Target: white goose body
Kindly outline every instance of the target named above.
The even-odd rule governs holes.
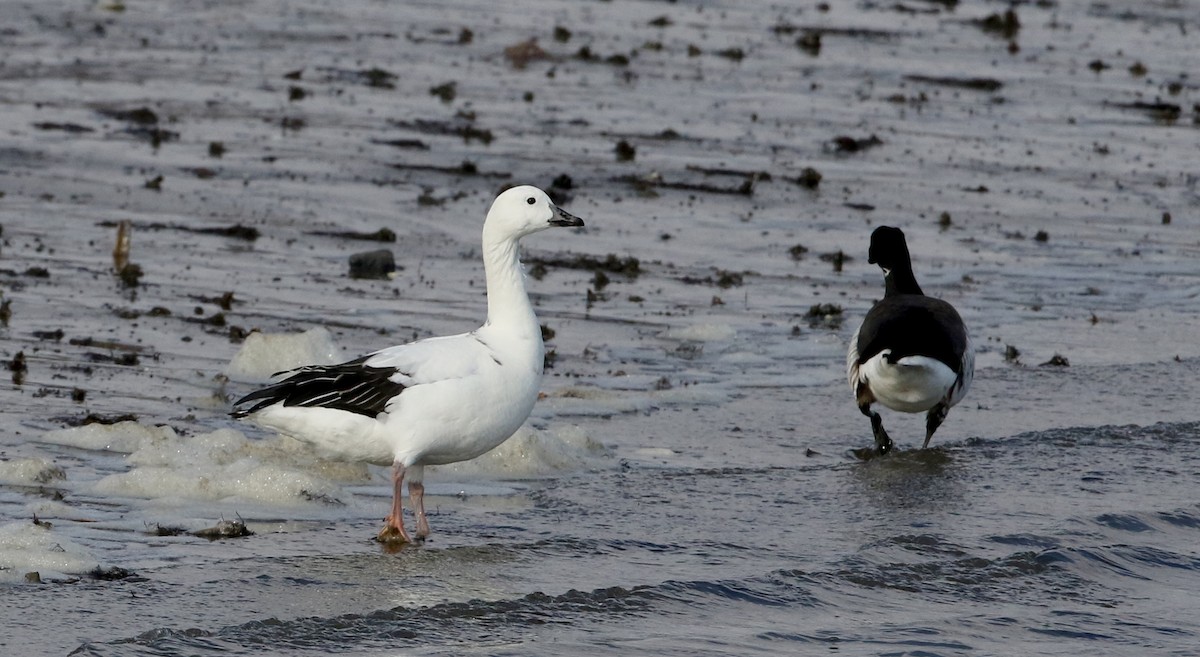
[[[537,397],[544,356],[539,327],[534,335],[514,336],[485,327],[469,333],[427,339],[374,352],[363,361],[362,367],[392,370],[389,381],[404,386],[375,417],[340,409],[317,406],[288,406],[278,402],[252,414],[253,422],[308,442],[328,457],[384,465],[401,462],[406,466],[440,465],[472,459],[496,447],[519,429],[532,410]]]
[[[522,185],[499,194],[485,221],[482,239],[489,315],[484,325],[474,331],[390,347],[340,365],[304,367],[289,373],[286,379],[241,398],[234,406],[256,401],[256,405],[233,413],[311,444],[326,455],[343,460],[393,465],[394,500],[380,541],[412,541],[403,525],[400,492],[406,473],[417,521],[417,537],[429,534],[423,506],[423,467],[472,459],[498,446],[524,424],[537,400],[544,359],[541,330],[526,292],[518,245],[520,237],[554,226],[583,226],[583,221],[557,208],[540,189]]]

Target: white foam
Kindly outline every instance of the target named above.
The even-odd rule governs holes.
[[[675,457],[678,453],[671,449],[659,447],[645,447],[632,450],[632,454],[640,458],[665,460]]]
[[[614,463],[611,454],[607,448],[590,437],[581,427],[573,426],[557,426],[551,431],[541,431],[525,426],[498,447],[472,460],[428,468],[429,472],[437,479],[460,478],[480,478],[525,479],[552,476],[568,472],[607,467]]]
[[[85,449],[131,453],[151,444],[170,442],[177,438],[175,431],[170,426],[149,426],[130,421],[111,424],[101,424],[97,423],[76,427],[45,432],[40,439],[41,442]]]
[[[18,458],[0,462],[0,484],[32,486],[48,484],[56,480],[66,479],[64,470],[46,459],[36,458]]]
[[[736,335],[736,330],[731,324],[717,323],[702,323],[689,326],[673,328],[664,333],[664,337],[673,340],[707,342],[732,340]]]
[[[265,380],[275,373],[308,365],[338,364],[344,360],[329,331],[322,327],[316,327],[302,333],[294,334],[272,334],[253,332],[247,336],[240,349],[227,366],[225,373],[232,378],[242,380]]]
[[[43,520],[63,520],[87,522],[98,522],[104,518],[103,510],[81,505],[72,505],[61,501],[49,499],[35,499],[24,506],[24,512],[20,517],[36,517]]]
[[[222,429],[210,433],[185,436],[172,435],[172,440],[146,441],[126,458],[133,467],[125,472],[105,476],[92,485],[92,491],[100,495],[164,500],[247,501],[276,505],[295,505],[344,499],[345,495],[335,481],[359,482],[368,480],[368,469],[362,464],[346,464],[319,460],[307,447],[291,439],[281,437],[253,442],[238,430]]]
[[[72,542],[52,529],[26,520],[0,525],[0,581],[12,582],[24,580],[27,573],[38,572],[43,580],[64,579],[70,574],[81,574],[98,567],[100,563],[82,547]]]
[[[313,475],[276,465],[244,460],[225,466],[216,466],[209,464],[184,469],[168,466],[139,467],[124,473],[106,476],[94,485],[93,490],[101,495],[156,499],[178,499],[235,502],[248,501],[278,505],[282,504],[295,505],[314,500],[340,500],[337,487],[329,482]]]

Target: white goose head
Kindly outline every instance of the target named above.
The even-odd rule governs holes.
[[[556,226],[566,226],[579,227],[585,225],[581,219],[562,210],[553,203],[545,192],[533,186],[523,185],[506,190],[495,199],[487,215],[485,222],[485,230],[498,236],[505,235],[518,238]]]

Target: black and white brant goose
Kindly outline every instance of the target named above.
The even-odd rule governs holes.
[[[419,540],[430,534],[423,501],[423,467],[472,459],[498,446],[523,425],[537,398],[545,358],[541,330],[526,292],[518,245],[521,237],[557,226],[584,226],[580,219],[558,208],[541,189],[522,185],[501,193],[492,204],[482,228],[482,252],[487,289],[487,322],[471,332],[393,346],[349,362],[330,366],[307,366],[286,373],[288,378],[238,399],[232,414],[308,442],[325,454],[343,460],[392,465],[393,502],[378,540],[387,543],[412,542],[413,536],[404,528],[401,492],[406,476]]]
[[[848,379],[860,411],[870,418],[877,449],[856,451],[860,456],[888,454],[894,444],[883,427],[881,416],[870,407],[876,401],[893,410],[911,413],[927,411],[924,449],[951,408],[964,397],[973,379],[974,353],[971,340],[959,313],[947,301],[925,296],[914,276],[904,233],[896,227],[880,226],[872,233],[867,262],[880,265],[885,277],[885,296],[870,309],[850,342],[847,357]]]

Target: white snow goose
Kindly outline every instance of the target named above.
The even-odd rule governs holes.
[[[884,272],[885,294],[869,311],[851,339],[847,356],[847,375],[860,411],[870,418],[876,447],[854,452],[862,458],[888,454],[894,444],[883,427],[881,416],[870,407],[876,401],[893,410],[910,413],[927,412],[924,449],[951,408],[964,397],[973,379],[974,353],[971,340],[959,313],[947,301],[925,296],[914,276],[904,233],[899,228],[880,226],[871,235],[868,262],[879,265]]]
[[[403,521],[402,485],[407,477],[417,540],[430,534],[423,501],[423,467],[473,459],[505,441],[526,421],[537,398],[545,358],[541,330],[526,292],[518,245],[520,238],[555,226],[584,226],[583,221],[557,207],[543,191],[530,185],[507,189],[494,200],[482,228],[482,250],[487,289],[487,320],[480,328],[458,335],[430,338],[387,348],[349,362],[330,366],[313,365],[286,372],[287,378],[238,399],[232,415],[301,439],[334,458],[392,466],[393,502],[378,539],[386,544],[414,541]]]

